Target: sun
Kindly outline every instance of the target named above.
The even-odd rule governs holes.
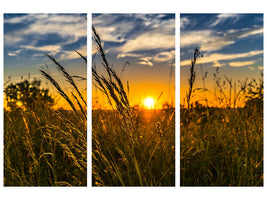
[[[144,99],[144,106],[148,109],[153,109],[154,107],[154,102],[155,104],[154,98],[150,97],[146,97],[148,98]]]

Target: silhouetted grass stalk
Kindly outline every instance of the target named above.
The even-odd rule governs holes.
[[[97,48],[98,52],[101,56],[103,63],[102,63],[105,69],[108,74],[108,78],[100,74],[96,71],[96,66],[92,67],[92,73],[93,77],[97,84],[97,88],[105,94],[108,99],[109,104],[113,107],[114,104],[123,122],[122,123],[123,127],[125,128],[125,132],[133,139],[134,135],[134,120],[133,120],[130,106],[128,98],[123,85],[120,79],[117,75],[115,71],[110,66],[106,58],[106,57],[100,37],[93,26],[92,25],[93,37],[94,39],[97,44]]]

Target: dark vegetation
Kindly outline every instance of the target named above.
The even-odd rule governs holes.
[[[54,98],[50,95],[48,89],[41,89],[41,81],[37,80],[30,81],[26,80],[16,83],[12,83],[5,87],[4,134],[4,186],[87,186],[87,136],[86,97],[82,96],[72,77],[54,58],[48,55],[49,59],[56,64],[59,71],[68,81],[73,89],[72,94],[66,93],[54,78],[44,71],[40,70],[43,75],[55,88],[58,92],[70,106],[73,110],[54,109],[55,102]]]
[[[197,90],[204,92],[211,92],[204,87],[193,90],[195,73],[194,69],[195,61],[195,56],[200,51],[196,49],[194,55],[194,59],[190,68],[191,74],[191,78],[189,78],[189,91],[187,94],[187,107],[181,104],[180,111],[180,138],[181,150],[180,154],[181,158],[180,162],[181,186],[263,186],[263,73],[259,80],[254,79],[251,81],[246,80],[237,84],[227,77],[221,78],[218,67],[213,75],[215,89],[212,93],[218,106],[209,106],[207,98],[203,103],[197,102],[190,102],[190,97],[193,92],[197,93]],[[241,107],[237,106],[239,101],[243,101],[245,106]],[[207,77],[202,77],[203,81]]]
[[[93,37],[102,61],[102,66],[105,69],[106,75],[98,73],[98,67],[94,61],[92,71],[94,86],[98,88],[106,97],[113,110],[104,110],[100,109],[92,111],[92,186],[175,186],[175,108],[167,104],[160,110],[148,110],[131,107],[127,95],[124,84],[109,63],[106,58],[100,37],[93,26]],[[126,87],[129,88],[129,83]]]

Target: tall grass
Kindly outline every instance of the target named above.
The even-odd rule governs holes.
[[[43,70],[40,70],[41,74],[51,83],[63,98],[70,106],[71,110],[66,110],[62,109],[54,110],[51,106],[44,109],[15,109],[5,110],[4,121],[4,186],[87,186],[87,117],[86,98],[81,93],[72,76],[52,56],[47,55],[51,61],[55,63],[59,71],[74,90],[71,95],[65,91],[53,77]],[[38,101],[38,99],[33,100]]]
[[[212,91],[202,87],[202,91],[212,94],[217,103],[213,104],[209,100],[205,106],[198,101],[193,103],[187,108],[181,104],[180,113],[180,127],[181,135],[180,140],[181,148],[180,159],[181,167],[181,186],[263,186],[263,89],[263,79],[250,81],[250,83],[247,78],[243,81],[233,82],[232,79],[226,76],[221,77],[219,73],[219,67],[213,75],[214,85],[214,90]],[[212,107],[207,105],[213,105]]]
[[[100,37],[93,25],[92,29],[94,42],[96,43],[98,52],[101,58],[103,66],[106,76],[98,72],[98,66],[94,62],[92,69],[93,83],[106,97],[113,110],[93,110],[92,115],[92,174],[93,186],[174,186],[175,182],[175,164],[174,160],[175,130],[174,108],[170,106],[164,109],[148,111],[141,109],[131,108],[125,88],[123,83],[115,71],[107,60]],[[128,94],[129,92],[129,82],[127,82]]]

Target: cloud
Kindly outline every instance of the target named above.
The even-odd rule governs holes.
[[[14,53],[8,53],[9,56],[18,56]]]
[[[142,54],[128,53],[119,53],[117,56],[118,60],[119,58],[130,57],[141,57],[142,55]]]
[[[234,22],[235,22],[239,19],[240,15],[238,14],[219,14],[221,15],[217,15],[217,17],[216,21],[215,21],[209,26],[212,27],[213,27],[219,24],[224,23],[227,19],[232,18],[234,18]]]
[[[160,48],[164,49],[169,48],[174,48],[174,39],[175,21],[173,18],[169,19],[162,19],[167,15],[161,14],[162,15],[148,14],[126,14],[128,15],[120,14],[105,14],[101,15],[97,15],[93,16],[93,23],[102,40],[106,42],[113,42],[117,43],[115,48],[114,44],[108,49],[112,49],[112,51],[120,52],[121,55],[119,57],[126,55],[126,53],[137,51],[146,51]]]
[[[235,67],[241,67],[249,65],[253,65],[256,61],[242,61],[244,62],[240,61],[242,62],[232,62],[228,63],[230,66]]]
[[[202,30],[200,31],[187,31],[182,33],[180,39],[180,45],[183,49],[183,47],[192,46],[196,46],[200,47],[200,50],[203,51],[213,51],[221,49],[224,47],[234,43],[234,41],[232,41],[224,37],[218,36],[216,35],[214,31],[210,30]]]
[[[24,48],[28,50],[32,50],[44,52],[48,53],[52,55],[55,55],[61,51],[61,46],[59,45],[51,45],[37,46],[25,45],[21,45],[22,48]]]
[[[223,54],[215,53],[205,56],[202,59],[201,57],[199,62],[203,63],[201,64],[208,63],[216,63],[220,61],[227,60],[232,60],[240,58],[245,58],[252,57],[258,55],[262,55],[263,53],[263,51],[261,50],[254,50],[256,51],[245,52],[247,53],[230,54]],[[191,62],[191,60],[185,60],[180,62],[180,66],[189,66]]]
[[[87,37],[87,25],[85,20],[82,16],[78,15],[67,15],[45,14],[31,14],[29,15],[23,16],[6,19],[5,22],[6,24],[23,23],[26,25],[18,31],[14,32],[9,32],[5,37],[5,45],[14,45],[26,40],[29,35],[32,35],[31,39],[38,40],[32,42],[36,44],[43,34],[44,35],[56,33],[64,39],[63,45],[73,43],[77,41],[81,37]],[[39,35],[39,37],[36,36]]]
[[[4,45],[7,46],[14,46],[23,41],[23,37],[20,35],[15,34],[11,33],[12,34],[5,35],[4,38]]]
[[[180,40],[180,44],[182,48],[190,46],[199,46],[201,51],[209,51],[209,52],[218,50],[222,49],[222,48],[235,43],[237,39],[239,39],[259,34],[263,34],[263,28],[261,27],[253,27],[249,29],[248,28],[240,29],[232,29],[222,33],[223,32],[215,32],[214,30],[210,30],[188,31],[183,31],[181,34]]]
[[[29,14],[27,15],[18,15],[20,16],[5,15],[4,23],[10,25],[10,27],[17,27],[17,24],[20,24],[19,28],[12,29],[8,29],[8,30],[4,37],[5,43],[5,48],[12,47],[17,46],[15,47],[31,50],[37,51],[50,54],[55,56],[60,53],[61,57],[63,56],[62,53],[66,53],[65,58],[71,57],[68,51],[63,51],[65,45],[72,45],[77,42],[80,38],[87,37],[87,24],[84,16],[77,14]],[[50,42],[49,45],[44,45],[45,41],[45,36],[49,35],[49,34],[53,35],[54,34],[58,37],[53,44],[50,43],[54,40],[46,39]],[[10,52],[8,56],[15,56],[15,52]],[[35,58],[37,55],[35,53]]]
[[[120,47],[113,49],[119,52],[130,52],[148,50],[159,49],[159,48],[163,49],[167,49],[174,48],[175,46],[175,36],[173,35],[166,35],[158,33],[152,32],[148,32],[150,33],[145,33],[132,40],[128,40],[125,44]]]
[[[62,51],[62,53],[59,58],[58,60],[63,60],[76,59],[81,57],[75,52],[73,51]],[[87,45],[85,45],[80,48],[76,50],[84,56],[88,55],[87,54]]]
[[[181,18],[180,19],[180,28],[183,29],[190,23],[189,19],[187,17],[183,17]]]
[[[239,38],[242,38],[247,37],[253,35],[259,34],[263,34],[263,28],[259,28],[254,30],[249,30],[246,32],[240,35]]]
[[[153,63],[149,60],[153,59],[150,57],[144,57],[139,59],[142,60],[137,63],[144,65],[153,66]]]
[[[93,16],[92,22],[96,30],[100,36],[103,41],[108,42],[124,42],[126,39],[127,33],[131,32],[135,25],[134,21],[122,21],[118,19],[120,19],[120,15],[112,14],[105,14],[97,16]]]
[[[154,61],[159,62],[166,62],[171,60],[174,59],[175,55],[175,51],[173,50],[171,51],[167,51],[158,53],[153,59]]]
[[[8,53],[9,56],[18,56],[18,54],[23,50],[21,49],[11,52]]]
[[[217,60],[218,61],[214,61],[213,64],[214,67],[222,67],[226,65],[224,64],[222,64]]]

